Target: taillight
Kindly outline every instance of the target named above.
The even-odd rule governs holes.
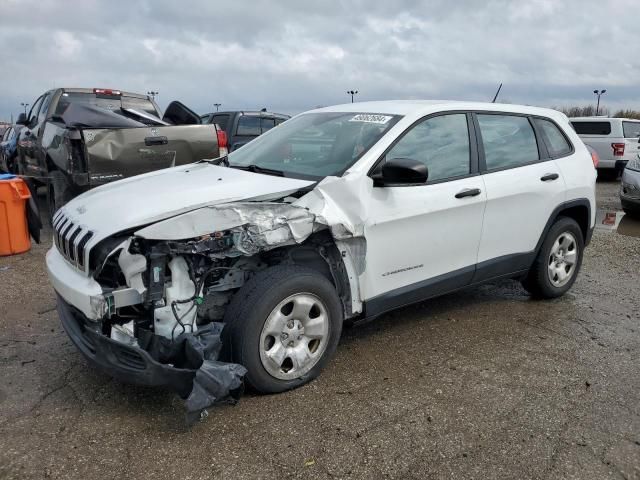
[[[613,155],[616,156],[622,156],[624,155],[625,147],[625,143],[612,143],[611,145],[613,149]]]
[[[598,168],[599,162],[599,156],[595,150],[590,150],[592,160],[594,167],[594,168]]]
[[[109,95],[120,96],[121,92],[117,90],[107,89],[94,88],[93,91],[96,94]]]
[[[217,128],[216,131],[217,135],[217,139],[219,152],[219,156],[224,156],[228,154],[228,141],[226,132]]]

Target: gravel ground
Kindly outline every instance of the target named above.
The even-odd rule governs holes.
[[[582,272],[571,292],[555,301],[531,301],[517,282],[505,281],[453,294],[401,310],[345,332],[336,357],[317,381],[297,390],[273,396],[244,396],[238,405],[211,409],[209,418],[188,429],[184,426],[182,404],[170,393],[120,384],[90,368],[65,335],[54,310],[54,297],[45,275],[43,258],[49,244],[35,246],[28,254],[0,259],[0,372],[0,478],[180,478],[184,479],[249,478],[640,478],[640,374],[640,298],[636,290],[640,279],[640,238],[640,223],[622,217],[619,234],[612,227],[597,230],[585,256]],[[617,183],[611,180],[598,183],[599,206],[605,210],[619,210]]]

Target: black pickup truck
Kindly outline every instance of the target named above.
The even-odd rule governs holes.
[[[73,197],[89,189],[118,179],[226,154],[226,136],[213,125],[203,125],[198,115],[179,102],[171,102],[162,117],[156,103],[149,96],[109,89],[58,88],[44,93],[34,103],[28,115],[21,114],[17,123],[24,125],[18,140],[18,173],[31,178],[37,183],[47,185],[49,209],[50,215]]]
[[[221,129],[225,131],[228,139],[228,148],[230,152],[239,148],[248,143],[262,134],[286,121],[290,116],[282,114],[268,112],[265,110],[260,111],[225,111],[209,113],[202,116],[202,123],[207,124],[215,124]]]

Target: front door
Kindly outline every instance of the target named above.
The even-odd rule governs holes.
[[[361,281],[362,295],[366,302],[367,314],[372,315],[464,286],[470,282],[474,272],[481,233],[486,194],[482,177],[477,174],[475,139],[469,128],[471,116],[464,113],[450,113],[426,118],[410,128],[386,154],[385,159],[408,158],[424,162],[428,169],[428,181],[426,185],[373,187],[368,219],[365,225],[365,235],[367,243],[367,264]]]

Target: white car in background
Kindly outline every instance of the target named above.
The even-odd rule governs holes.
[[[598,168],[609,169],[615,169],[620,172],[625,168],[626,163],[630,160],[635,159],[640,151],[640,120],[620,118],[590,117],[577,117],[570,119],[572,126],[583,142],[596,150],[600,159]]]
[[[211,325],[224,325],[222,358],[246,368],[246,382],[260,392],[282,392],[314,379],[336,351],[344,321],[375,317],[393,309],[499,278],[518,278],[535,297],[554,298],[564,294],[574,283],[595,223],[595,171],[591,155],[561,112],[525,106],[443,101],[390,101],[340,105],[302,113],[223,158],[150,173],[96,188],[68,202],[54,217],[55,244],[47,254],[47,269],[58,298],[58,311],[67,333],[87,358],[114,376],[130,382],[170,386],[186,395],[199,364],[184,363],[184,353],[206,350],[198,336],[212,334]]]

